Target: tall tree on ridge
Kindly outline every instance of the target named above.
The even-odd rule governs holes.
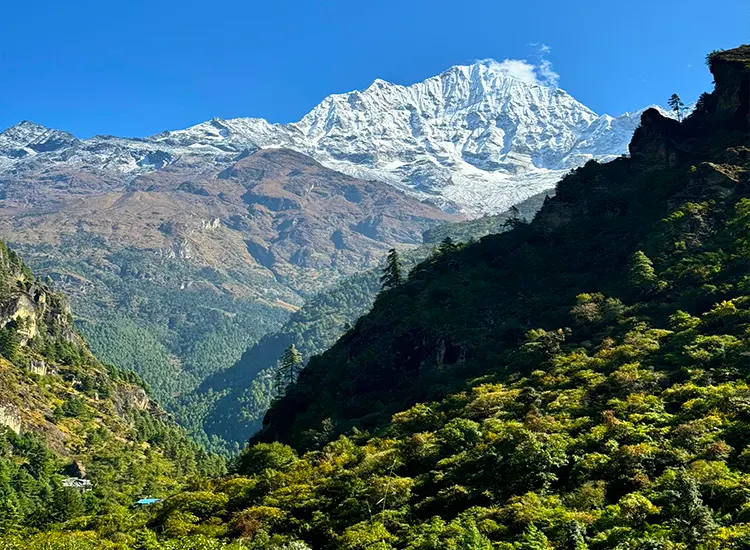
[[[302,369],[303,358],[301,354],[292,343],[286,350],[279,360],[275,375],[275,397],[279,398],[283,396],[291,385],[295,383]]]
[[[388,254],[385,266],[380,280],[383,290],[396,287],[402,284],[403,280],[402,267],[402,262],[398,253],[395,249],[391,249]]]
[[[668,104],[673,112],[677,115],[677,119],[681,122],[683,117],[682,112],[685,106],[678,94],[673,93],[668,100]]]
[[[458,247],[451,237],[447,236],[438,246],[438,250],[441,254],[453,252],[458,249]]]

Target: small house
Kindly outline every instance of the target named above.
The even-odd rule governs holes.
[[[146,506],[154,504],[161,502],[162,499],[154,498],[143,498],[141,499],[140,499],[133,504],[136,506]]]
[[[92,489],[92,485],[90,480],[76,477],[70,477],[62,480],[62,486],[65,487],[77,489],[82,492],[86,492]]]

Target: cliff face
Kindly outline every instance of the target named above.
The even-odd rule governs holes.
[[[502,365],[503,356],[531,328],[555,329],[571,322],[565,308],[550,303],[574,303],[576,295],[596,290],[633,299],[622,276],[637,249],[647,249],[658,237],[661,223],[681,205],[704,201],[737,201],[748,194],[748,76],[750,72],[750,47],[711,55],[710,66],[716,80],[716,90],[703,96],[695,112],[681,124],[647,109],[630,145],[631,156],[602,165],[592,161],[559,182],[555,196],[547,201],[532,223],[505,234],[487,237],[448,258],[427,262],[413,272],[407,284],[380,297],[371,313],[324,355],[312,359],[294,389],[268,412],[260,439],[280,439],[301,447],[351,426],[374,428],[387,420],[391,413],[421,399],[433,399],[461,386],[466,379]],[[695,234],[673,245],[680,247],[699,241],[707,221],[695,220]]]
[[[36,277],[15,252],[0,242],[0,422],[18,434],[36,432],[46,439],[52,448],[65,456],[81,452],[81,442],[92,422],[122,437],[128,437],[128,418],[132,411],[144,411],[165,418],[163,411],[151,400],[136,379],[101,364],[95,359],[76,330],[67,298]]]
[[[708,56],[708,62],[716,85],[716,89],[706,106],[705,118],[713,119],[715,124],[730,121],[730,128],[741,132],[746,131],[750,123],[750,71],[748,71],[748,61],[750,57],[750,45],[744,45],[735,49],[722,52],[714,52]]]
[[[144,384],[136,375],[98,362],[75,329],[66,297],[35,276],[13,251],[0,241],[0,472],[0,519],[3,542],[14,533],[27,535],[76,518],[127,509],[135,500],[147,496],[165,497],[181,488],[198,474],[219,475],[224,471],[223,460],[207,454],[184,433],[150,397]],[[85,488],[85,495],[76,488]]]
[[[42,339],[53,336],[72,344],[79,345],[83,344],[72,323],[72,316],[67,299],[51,290],[49,285],[36,278],[30,270],[24,265],[15,252],[11,251],[3,244],[0,249],[0,328],[14,328],[21,344],[26,345],[37,338]]]

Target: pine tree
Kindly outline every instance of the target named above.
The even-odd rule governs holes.
[[[530,524],[526,530],[522,535],[516,547],[522,550],[551,550],[552,547],[546,535],[533,524]]]
[[[671,521],[676,531],[680,534],[684,541],[688,543],[690,548],[695,548],[697,544],[706,540],[712,531],[716,530],[716,525],[712,516],[710,508],[703,503],[697,481],[683,470],[680,470],[676,477],[673,490],[668,492],[672,506],[671,515],[675,518]]]
[[[146,529],[142,529],[135,532],[135,539],[132,548],[135,550],[158,550],[161,546],[158,541],[154,532]]]
[[[402,284],[403,280],[401,257],[395,249],[391,249],[388,254],[385,266],[380,280],[383,290],[396,287]]]
[[[0,331],[0,355],[1,355],[13,363],[18,358],[19,344],[19,339],[15,328],[2,328]]]
[[[447,236],[441,242],[438,247],[439,254],[444,254],[454,252],[458,247],[451,237]]]
[[[52,504],[46,518],[52,522],[64,522],[80,516],[84,514],[85,509],[81,495],[78,489],[56,485],[53,490]]]
[[[588,546],[585,542],[584,529],[578,521],[572,520],[566,525],[565,534],[566,541],[563,547],[570,550],[587,550]]]
[[[657,278],[652,261],[641,251],[639,250],[634,253],[629,262],[627,272],[627,281],[641,296],[646,296],[658,290],[663,289],[664,283]]]
[[[668,100],[668,104],[672,111],[676,114],[678,121],[682,122],[682,112],[685,106],[680,97],[675,93],[670,96]]]
[[[295,383],[302,369],[303,357],[292,343],[286,350],[279,360],[275,375],[275,397],[279,398],[284,395],[290,386]]]
[[[475,521],[471,520],[463,522],[461,534],[458,541],[459,543],[459,548],[470,550],[491,550],[494,548],[493,544],[485,535],[481,533],[477,526]]]

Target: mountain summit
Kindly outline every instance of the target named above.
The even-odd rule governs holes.
[[[627,145],[643,111],[616,116],[598,115],[560,88],[541,84],[534,78],[515,78],[502,63],[485,61],[454,67],[421,82],[404,86],[377,79],[366,90],[328,96],[297,123],[273,124],[258,118],[214,119],[183,130],[167,131],[140,140],[103,136],[80,141],[72,135],[24,122],[0,134],[0,180],[4,171],[54,166],[57,172],[63,166],[130,177],[172,166],[199,171],[234,162],[238,155],[257,148],[282,147],[305,153],[326,166],[356,177],[386,181],[450,210],[461,210],[471,214],[498,212],[552,185],[566,171],[594,158],[607,161],[627,152]]]
[[[70,133],[56,130],[28,121],[23,121],[0,133],[0,170],[6,165],[12,164],[13,159],[19,159],[40,153],[54,151],[77,144],[79,140]]]

